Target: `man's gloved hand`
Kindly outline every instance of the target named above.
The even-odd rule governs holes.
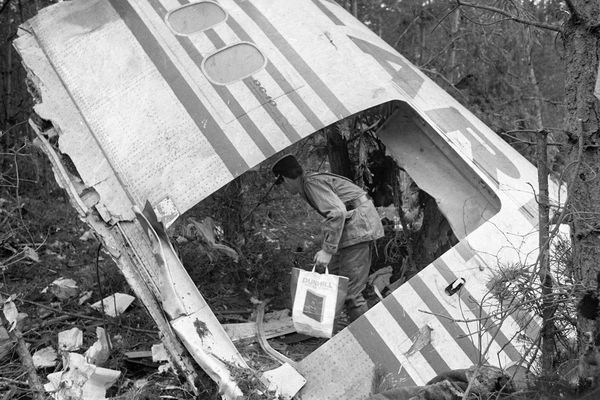
[[[322,266],[326,267],[330,262],[333,255],[332,254],[325,251],[325,250],[321,249],[316,253],[314,257],[314,261],[317,266]]]

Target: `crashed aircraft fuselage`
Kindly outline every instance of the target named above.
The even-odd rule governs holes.
[[[241,395],[227,365],[247,366],[181,265],[162,229],[184,212],[239,175],[301,139],[341,119],[380,104],[393,101],[397,110],[378,133],[388,152],[438,204],[461,242],[296,366],[307,382],[297,396],[303,399],[360,399],[370,392],[373,374],[385,373],[404,385],[422,384],[440,372],[483,362],[503,367],[520,362],[540,330],[536,320],[525,313],[502,313],[487,284],[500,264],[533,264],[536,254],[537,204],[532,190],[538,179],[534,167],[461,105],[392,48],[332,0],[231,0],[209,1],[165,0],[75,0],[50,6],[24,24],[16,43],[35,89],[37,115],[53,124],[51,132],[38,130],[38,140],[52,162],[56,176],[83,219],[98,233],[130,284],[155,319],[174,362],[193,384],[195,367],[182,348],[218,383],[225,399]],[[444,289],[458,281],[466,283],[451,296]],[[58,134],[58,146],[53,146],[46,138]],[[76,170],[65,168],[67,155]],[[552,197],[557,198],[559,188],[552,186]]]

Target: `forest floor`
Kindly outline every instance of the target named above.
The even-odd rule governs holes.
[[[26,246],[32,248],[29,256],[18,262],[0,265],[0,294],[3,299],[12,298],[19,312],[27,314],[18,324],[31,355],[49,346],[57,350],[59,333],[76,327],[83,331],[82,353],[97,340],[97,327],[104,327],[112,345],[110,356],[104,367],[122,372],[118,382],[107,391],[107,396],[128,399],[193,398],[182,381],[171,371],[159,372],[160,363],[152,361],[151,357],[133,358],[127,353],[147,351],[160,342],[156,325],[138,299],[120,316],[112,318],[91,307],[93,303],[114,293],[134,294],[115,264],[61,193],[54,196],[41,195],[19,196],[17,204],[10,196],[0,200],[0,219],[5,223],[0,244],[0,261]],[[256,316],[255,300],[271,299],[266,312],[290,310],[289,280],[292,266],[308,267],[317,248],[320,217],[299,200],[276,188],[245,223],[246,234],[236,248],[243,253],[244,263],[235,263],[220,254],[210,254],[202,244],[185,238],[182,233],[189,217],[200,219],[210,216],[220,223],[219,216],[211,215],[214,203],[222,207],[224,192],[191,210],[169,232],[187,270],[220,322],[224,324],[254,321]],[[27,375],[15,347],[2,340],[0,334],[0,398],[33,398],[27,383]],[[293,334],[269,340],[271,347],[297,362],[324,343],[325,339],[312,338],[298,341]],[[259,343],[246,341],[237,348],[251,367],[260,372],[280,365],[261,350]],[[59,278],[73,279],[78,288],[67,298],[48,288]],[[259,180],[241,189],[252,193],[244,210],[251,208],[269,186]],[[219,398],[210,379],[200,371],[200,398]],[[59,355],[55,366],[40,368],[36,371],[44,384],[48,374],[63,370]]]

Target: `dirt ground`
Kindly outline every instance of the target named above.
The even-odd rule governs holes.
[[[14,208],[14,197],[5,196],[0,213],[3,218],[1,256],[9,257],[14,251],[28,244],[37,256],[1,267],[0,295],[5,299],[12,295],[19,312],[28,314],[18,325],[31,354],[48,346],[57,347],[59,332],[76,327],[83,331],[83,351],[96,341],[96,328],[104,327],[112,343],[112,351],[104,367],[121,371],[119,381],[107,391],[107,396],[132,399],[192,398],[183,381],[172,372],[159,372],[159,364],[148,357],[132,358],[125,353],[148,350],[160,341],[155,325],[141,302],[137,300],[120,316],[111,318],[92,308],[91,304],[113,293],[133,294],[117,267],[86,226],[79,219],[60,190],[52,190],[52,196],[43,193],[20,196],[20,212]],[[309,267],[318,245],[319,217],[302,202],[276,189],[243,222],[244,234],[235,246],[244,258],[244,262],[235,263],[222,254],[209,254],[198,240],[186,239],[183,232],[190,217],[200,220],[210,215],[220,224],[227,225],[227,210],[221,210],[223,197],[229,193],[219,193],[188,212],[168,231],[187,270],[221,323],[235,323],[255,320],[256,310],[253,301],[271,299],[266,312],[290,309],[289,281],[291,266]],[[33,398],[27,384],[27,376],[14,346],[0,353],[0,397],[20,399]],[[323,343],[323,339],[296,341],[294,335],[270,340],[271,346],[289,358],[299,361]],[[264,353],[256,342],[237,346],[251,367],[261,372],[280,365]],[[237,190],[247,191],[242,209],[243,216],[259,202],[269,186],[263,179],[249,178]],[[74,279],[78,288],[76,295],[68,299],[59,299],[46,288],[58,278]],[[201,377],[199,399],[218,399],[213,382],[199,369]],[[56,366],[36,370],[43,383],[47,382],[46,375],[63,369],[59,356]],[[82,303],[82,295],[89,291],[92,295]]]

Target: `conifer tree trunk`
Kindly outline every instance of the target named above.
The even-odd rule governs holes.
[[[596,0],[573,0],[566,3],[571,4],[571,17],[564,26],[564,43],[567,74],[565,90],[565,103],[567,110],[565,125],[571,143],[570,160],[577,163],[580,153],[581,157],[577,173],[572,176],[569,191],[572,208],[571,233],[575,282],[580,284],[582,289],[581,296],[584,300],[597,299],[600,295],[598,288],[600,267],[600,101],[593,95],[597,79],[600,53],[600,34],[598,24],[600,20],[600,3]],[[580,308],[578,323],[580,343],[585,343],[586,334],[591,335],[592,341],[587,349],[581,345],[581,351],[592,351],[597,358],[600,342],[600,316],[597,312],[582,313]],[[593,384],[598,382],[598,371],[594,372],[591,364],[582,364],[580,371],[584,382]],[[581,137],[583,146],[581,152],[577,143]]]

